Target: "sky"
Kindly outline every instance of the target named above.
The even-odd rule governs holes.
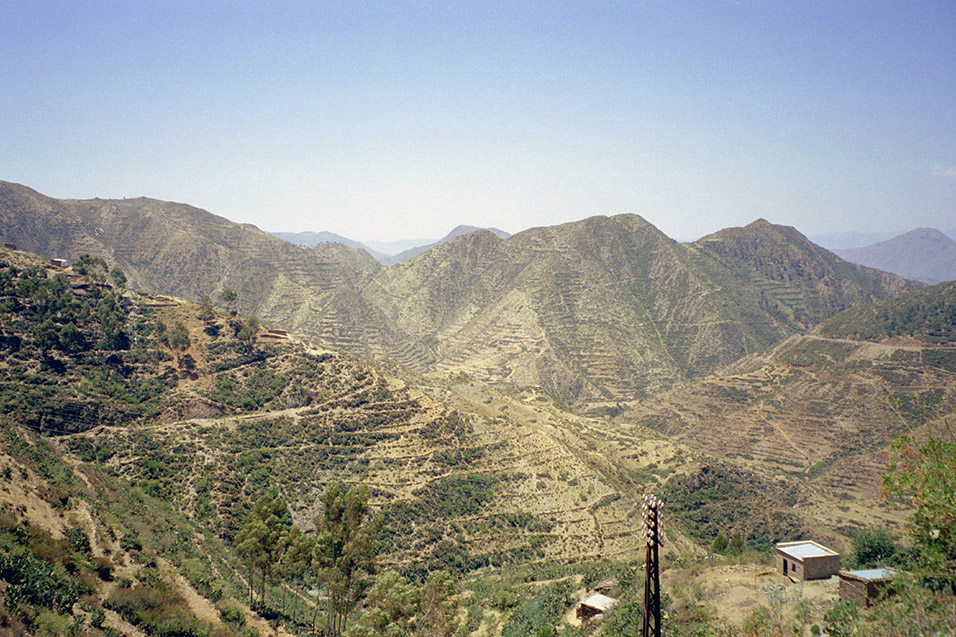
[[[865,1],[537,2],[374,2],[32,0],[0,3],[0,180],[18,182],[57,198],[147,197],[188,203],[268,231],[332,231],[356,240],[437,239],[459,224],[496,227],[512,232],[600,215],[637,213],[674,238],[689,239],[762,217],[813,234],[850,231],[904,231],[916,227],[956,228],[956,1]]]

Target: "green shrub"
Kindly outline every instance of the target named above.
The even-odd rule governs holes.
[[[854,568],[871,568],[888,565],[897,553],[897,546],[885,528],[864,528],[857,532],[852,539],[854,552],[852,560]]]

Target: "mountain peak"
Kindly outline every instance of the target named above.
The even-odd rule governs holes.
[[[933,284],[956,279],[956,241],[940,231],[932,228],[917,228],[899,236],[864,247],[835,251],[839,256],[851,262],[891,272],[907,278]]]

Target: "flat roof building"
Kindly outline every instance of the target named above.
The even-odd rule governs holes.
[[[811,540],[778,543],[776,547],[777,551],[777,568],[779,572],[795,581],[818,579],[826,579],[837,573],[840,566],[840,554]]]
[[[840,571],[838,575],[840,580],[839,589],[841,601],[855,601],[860,607],[869,607],[878,601],[880,597],[893,594],[893,590],[890,586],[892,576],[896,574],[892,569],[879,568],[872,569],[849,571]]]
[[[602,614],[615,607],[617,603],[616,599],[607,596],[600,593],[593,593],[580,602],[576,612],[577,618],[583,621],[587,621],[599,614]]]

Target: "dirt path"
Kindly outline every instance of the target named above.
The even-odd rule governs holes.
[[[898,350],[920,352],[927,350],[933,350],[956,351],[956,347],[951,347],[941,346],[937,347],[925,345],[910,345],[879,343],[848,339],[822,337],[815,335],[808,334],[798,337],[803,339],[847,344],[857,346],[865,346],[890,352]]]

